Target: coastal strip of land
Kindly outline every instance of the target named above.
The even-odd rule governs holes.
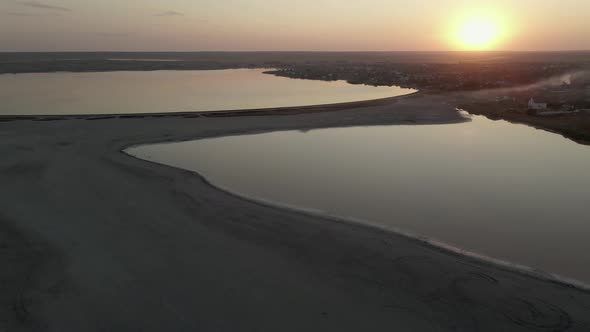
[[[5,272],[0,273],[3,290],[0,331],[381,331],[386,329],[408,331],[590,331],[590,293],[579,288],[526,275],[442,250],[417,240],[375,228],[284,210],[245,200],[212,187],[199,174],[136,159],[122,152],[127,147],[140,144],[283,130],[354,126],[457,123],[465,121],[450,98],[438,95],[418,94],[373,104],[357,103],[324,111],[306,112],[306,107],[282,116],[279,110],[244,116],[168,116],[164,114],[147,117],[101,116],[81,118],[65,117],[43,122],[32,119],[0,122],[0,258]]]

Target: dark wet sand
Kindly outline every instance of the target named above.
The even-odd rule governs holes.
[[[45,331],[425,331],[590,331],[590,294],[582,290],[503,269],[429,246],[422,242],[369,227],[306,215],[250,202],[213,188],[197,174],[139,160],[120,152],[130,145],[265,131],[364,125],[444,123],[463,121],[444,97],[421,94],[366,106],[361,103],[344,106],[337,112],[317,112],[293,111],[289,116],[260,112],[254,116],[161,116],[139,117],[68,118],[51,121],[6,121],[0,123],[0,261],[4,265],[0,277],[3,289],[0,313],[0,331],[38,330]]]

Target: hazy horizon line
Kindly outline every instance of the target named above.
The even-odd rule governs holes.
[[[101,51],[73,50],[45,51],[39,50],[32,51],[20,50],[0,51],[0,53],[557,53],[590,52],[590,49],[563,49],[559,50],[361,50],[275,50],[209,50],[179,51],[153,50],[145,51],[129,50],[99,50]]]

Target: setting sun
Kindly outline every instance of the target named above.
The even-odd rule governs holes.
[[[459,37],[461,41],[466,47],[479,49],[488,47],[494,40],[497,36],[498,30],[494,23],[488,20],[480,19],[473,19],[466,22],[462,28],[459,33]]]
[[[488,50],[494,47],[501,34],[501,29],[498,23],[491,18],[485,17],[471,17],[460,23],[456,31],[456,40],[461,47],[466,50]]]

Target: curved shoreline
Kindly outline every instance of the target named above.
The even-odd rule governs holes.
[[[553,282],[578,289],[590,293],[590,284],[571,278],[552,273],[541,271],[528,266],[503,260],[480,254],[474,251],[463,249],[433,238],[421,235],[394,227],[388,227],[371,222],[367,220],[357,218],[334,215],[310,208],[298,207],[253,197],[247,196],[223,186],[217,185],[212,182],[203,175],[195,171],[191,171],[203,179],[209,185],[216,189],[247,201],[269,207],[292,211],[297,213],[338,222],[360,225],[381,231],[385,233],[401,236],[429,246],[437,250],[453,254],[495,267],[518,273],[544,281]],[[143,159],[124,152],[125,153],[135,158],[164,166],[175,167]]]
[[[269,331],[284,330],[352,331],[394,329],[428,331],[519,331],[546,325],[562,331],[572,326],[590,328],[586,313],[590,305],[590,294],[572,286],[547,281],[486,264],[417,239],[362,224],[269,206],[215,188],[197,173],[141,160],[122,152],[125,147],[153,142],[173,141],[271,131],[356,126],[464,122],[444,96],[421,94],[375,106],[342,109],[338,112],[300,112],[289,115],[200,117],[109,118],[92,121],[73,119],[69,121],[14,121],[0,124],[2,159],[0,163],[0,201],[4,202],[3,214],[26,235],[31,231],[63,256],[63,277],[55,281],[43,279],[29,309],[33,320],[50,331],[202,330],[207,331],[253,329]],[[531,316],[531,309],[542,314]]]
[[[227,187],[216,184],[198,171],[172,166],[167,164],[149,160],[134,155],[128,151],[134,148],[158,144],[169,144],[177,142],[187,141],[186,139],[181,141],[167,141],[155,143],[135,144],[119,151],[124,154],[142,161],[162,166],[169,167],[193,173],[204,181],[208,185],[216,189],[243,200],[268,207],[291,211],[296,213],[328,220],[338,222],[360,225],[381,231],[385,233],[393,234],[407,238],[429,246],[437,250],[474,260],[474,261],[521,274],[544,281],[552,282],[575,288],[590,293],[590,284],[568,277],[553,273],[542,271],[526,265],[515,263],[485,255],[470,250],[464,249],[436,239],[399,228],[391,226],[385,226],[364,219],[335,215],[311,208],[300,207],[269,200],[246,195]],[[202,137],[194,141],[232,136],[252,135],[261,133],[255,133],[248,132],[229,135]]]

